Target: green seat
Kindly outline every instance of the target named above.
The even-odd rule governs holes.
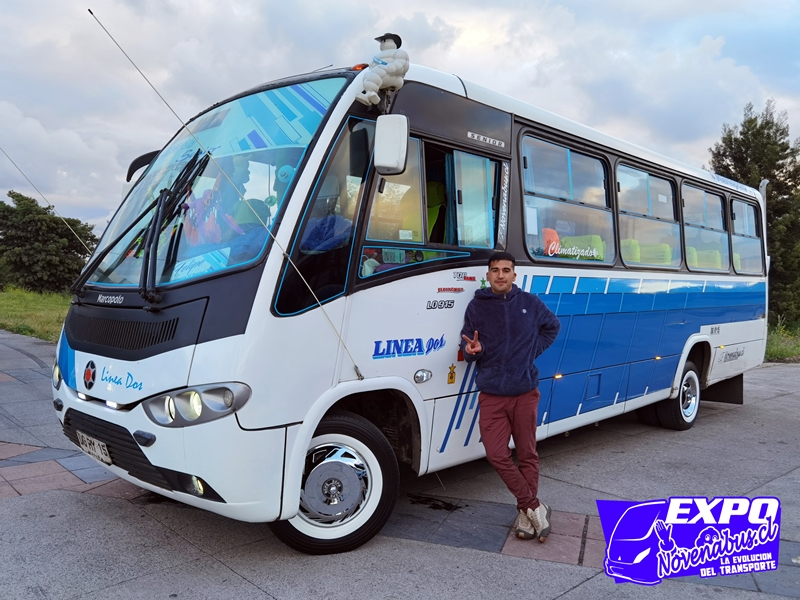
[[[734,253],[733,255],[733,259],[734,267],[737,272],[741,271],[741,257],[739,253]]]
[[[664,242],[660,244],[640,244],[640,252],[641,262],[654,265],[668,265],[672,263],[672,250],[670,246]]]
[[[687,266],[691,268],[695,268],[698,266],[698,262],[697,251],[695,247],[688,246],[686,249],[686,260]]]
[[[597,260],[601,261],[605,260],[605,245],[602,239],[599,235],[584,235],[580,236],[565,236],[560,239],[560,247],[559,258],[568,258],[582,260]]]
[[[624,263],[641,263],[641,255],[639,241],[635,239],[621,239],[621,252]]]
[[[701,269],[712,269],[721,270],[722,268],[720,251],[716,250],[699,250],[697,253],[697,267]]]

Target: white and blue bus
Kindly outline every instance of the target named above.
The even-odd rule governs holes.
[[[762,192],[682,164],[445,73],[412,64],[402,87],[375,108],[356,101],[364,75],[362,65],[279,80],[237,95],[197,115],[162,150],[133,161],[131,171],[146,167],[114,216],[78,282],[59,343],[53,375],[55,407],[67,437],[117,475],[155,493],[238,520],[270,523],[280,540],[308,554],[352,550],[375,535],[388,520],[398,494],[399,463],[422,475],[485,456],[477,426],[479,409],[474,367],[458,351],[464,311],[475,290],[485,285],[486,260],[494,250],[508,250],[517,257],[518,286],[541,297],[562,321],[558,339],[536,362],[540,371],[539,440],[633,410],[646,423],[683,430],[695,423],[700,399],[742,403],[742,373],[763,361],[767,325],[766,236]]]

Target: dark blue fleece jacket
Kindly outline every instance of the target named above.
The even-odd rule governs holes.
[[[479,341],[482,345],[482,351],[475,355],[463,354],[467,362],[477,361],[477,385],[480,390],[494,395],[513,396],[525,393],[539,386],[538,371],[533,361],[556,340],[560,327],[560,321],[552,311],[536,296],[521,290],[514,284],[512,290],[503,295],[493,293],[490,288],[477,290],[466,311],[462,333],[472,339],[475,331],[479,332]],[[466,344],[462,337],[461,345],[462,351]]]

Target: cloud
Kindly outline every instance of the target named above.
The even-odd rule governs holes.
[[[717,139],[723,122],[739,123],[744,104],[775,96],[780,110],[788,110],[793,136],[800,135],[800,85],[796,76],[800,53],[791,24],[798,22],[799,6],[787,0],[763,0],[756,5],[742,0],[677,0],[642,3],[637,0],[498,0],[489,5],[483,0],[408,0],[399,8],[352,1],[321,2],[178,0],[106,0],[93,11],[184,121],[216,102],[264,82],[330,65],[341,66],[368,61],[377,49],[374,37],[389,30],[401,34],[412,61],[443,70],[639,144],[695,164],[708,163],[707,148]],[[66,216],[103,221],[115,210],[127,165],[134,157],[162,146],[178,129],[179,123],[82,5],[56,0],[5,3],[0,33],[0,143]],[[10,189],[34,192],[5,159],[0,155],[0,196]]]

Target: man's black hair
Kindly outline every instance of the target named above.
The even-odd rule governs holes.
[[[515,268],[515,257],[511,254],[507,252],[494,252],[490,257],[488,261],[488,268],[491,269],[492,263],[506,260],[512,262],[512,269]]]

